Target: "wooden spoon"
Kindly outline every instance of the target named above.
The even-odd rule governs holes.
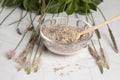
[[[85,30],[79,33],[78,34],[76,38],[77,40],[81,37],[80,36],[86,33],[92,32],[93,31],[103,26],[113,22],[119,20],[120,19],[120,15],[115,17],[114,17],[106,21],[96,25]]]

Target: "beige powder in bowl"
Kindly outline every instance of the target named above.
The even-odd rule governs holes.
[[[79,19],[73,18],[59,17],[54,18],[45,20],[43,24],[39,27],[41,28],[40,31],[40,35],[44,44],[47,48],[47,49],[56,54],[63,55],[70,55],[74,54],[81,53],[81,49],[85,48],[87,46],[93,35],[93,32],[88,33],[83,35],[78,39],[76,39],[76,38],[78,34],[79,33],[84,30],[90,27],[91,27],[91,25],[85,21]]]
[[[78,42],[83,41],[88,39],[90,35],[89,33],[82,35],[77,41],[76,39],[76,35],[80,33],[83,29],[82,28],[69,25],[65,24],[53,24],[55,25],[51,25],[49,26],[43,27],[43,34],[48,38],[53,41],[64,44],[69,44]]]

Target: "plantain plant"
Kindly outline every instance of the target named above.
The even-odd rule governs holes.
[[[89,18],[93,24],[94,26],[95,24],[94,18],[92,14],[92,13],[96,11],[100,11],[102,16],[106,20],[105,16],[104,15],[98,6],[99,4],[103,2],[103,0],[0,0],[1,7],[0,11],[0,15],[4,9],[5,8],[13,8],[13,10],[0,22],[0,26],[5,22],[10,15],[14,12],[16,8],[20,8],[21,10],[21,11],[25,10],[26,12],[25,16],[22,11],[21,15],[21,18],[18,20],[10,24],[11,25],[17,23],[17,27],[16,31],[21,35],[23,36],[15,48],[8,53],[8,55],[9,59],[13,58],[13,59],[15,58],[16,50],[17,50],[24,39],[27,33],[28,34],[29,32],[33,33],[31,34],[31,38],[28,40],[28,44],[26,46],[26,47],[19,56],[16,61],[20,66],[18,68],[19,71],[22,68],[29,74],[31,71],[32,68],[34,72],[38,71],[40,62],[40,59],[42,52],[44,49],[45,48],[40,37],[39,36],[40,27],[39,27],[42,23],[43,22],[47,12],[53,14],[52,18],[53,16],[54,18],[54,14],[58,14],[64,12],[66,12],[67,15],[72,15],[73,13],[83,15],[88,17],[86,17],[87,21],[89,16]],[[94,49],[91,48],[91,46],[88,46],[88,51],[89,49],[90,53],[96,61],[101,72],[102,74],[103,72],[103,66],[105,66],[108,70],[109,68],[109,66],[105,57],[101,42],[100,41],[101,37],[100,32],[101,31],[97,30],[95,31],[98,37],[98,43],[100,47],[101,55],[101,56],[98,55],[94,43],[92,42]],[[23,34],[20,32],[19,25],[22,19],[23,20],[29,11],[30,13],[30,24],[26,30],[27,31]],[[115,39],[111,29],[110,29],[108,25],[108,30],[110,34],[111,39],[112,37],[113,44],[115,48],[115,52],[118,52],[117,44],[115,41]],[[37,27],[35,28],[33,23],[37,15],[41,15],[39,19],[39,22]],[[37,46],[36,52],[33,59],[32,63],[30,62],[31,58],[33,55],[34,45],[35,47],[37,42],[41,43],[38,45]],[[32,18],[31,14],[34,13],[36,14],[34,18]],[[39,52],[39,48],[41,48],[40,50]],[[36,56],[38,55],[39,57]],[[40,51],[40,55],[39,53]],[[102,59],[104,60],[101,60]]]

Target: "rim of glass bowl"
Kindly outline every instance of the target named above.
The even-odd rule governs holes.
[[[48,41],[49,42],[58,44],[63,45],[68,45],[79,44],[77,43],[81,44],[86,43],[90,41],[93,35],[93,31],[91,32],[90,33],[90,37],[86,40],[78,42],[66,44],[57,42],[58,41],[54,41],[48,38],[44,35],[42,31],[44,30],[42,30],[45,25],[44,24],[48,21],[55,19],[62,18],[66,18],[68,17],[56,17],[54,18],[48,19],[44,21],[42,25],[40,27],[40,33],[41,37]],[[81,20],[77,18],[69,18],[70,19],[74,19],[82,21],[86,24],[89,26],[87,27],[93,27],[89,24],[91,23],[86,22],[85,20]]]

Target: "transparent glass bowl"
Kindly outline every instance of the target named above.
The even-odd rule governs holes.
[[[46,37],[43,33],[43,27],[45,27],[55,24],[59,23],[62,24],[67,24],[75,27],[79,27],[83,29],[85,29],[89,27],[91,27],[91,25],[85,21],[75,18],[61,17],[58,17],[54,18],[45,20],[43,24],[41,26],[40,33],[43,40],[44,45],[52,52],[60,55],[69,55],[73,54],[80,53],[80,51],[79,53],[80,49],[85,48],[88,44],[88,43],[92,37],[93,36],[93,32],[88,33],[91,35],[86,39],[86,40],[75,43],[68,44],[64,44],[53,41]]]

